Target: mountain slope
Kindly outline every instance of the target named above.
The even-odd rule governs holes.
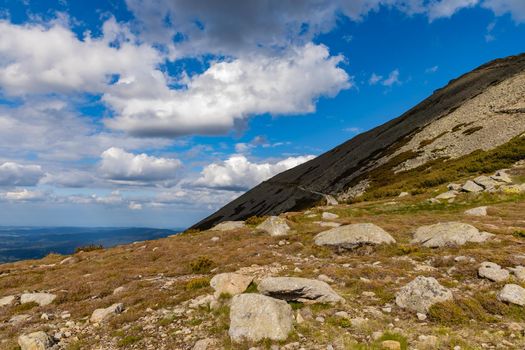
[[[436,159],[458,158],[479,149],[489,150],[505,143],[525,131],[525,53],[490,62],[452,81],[445,87],[436,91],[428,98],[399,117],[369,131],[359,135],[312,160],[280,174],[262,183],[195,225],[195,229],[206,229],[224,220],[242,220],[252,216],[272,215],[309,207],[324,198],[323,194],[330,194],[342,199],[349,198],[353,186],[366,187],[368,176],[373,170],[386,164],[397,172],[415,168]]]

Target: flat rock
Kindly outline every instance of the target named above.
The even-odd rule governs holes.
[[[401,198],[411,195],[407,192],[402,192],[397,196],[400,198]]]
[[[500,183],[494,180],[487,176],[479,176],[473,180],[475,183],[482,187],[486,190],[490,190],[500,185]]]
[[[476,216],[486,216],[487,214],[487,206],[482,206],[480,207],[472,208],[465,211],[464,213],[465,215]]]
[[[36,303],[40,306],[45,306],[50,304],[56,299],[56,295],[49,293],[25,293],[21,295],[20,299],[20,303],[23,304],[30,303],[32,302]]]
[[[344,302],[344,299],[337,294],[327,283],[323,281],[296,277],[268,277],[259,282],[258,289],[261,294],[267,295],[278,299],[282,299],[288,301],[297,301],[307,303],[331,303]]]
[[[493,234],[486,232],[481,232],[472,225],[458,222],[447,222],[419,227],[415,232],[414,237],[411,243],[418,243],[428,247],[437,247],[462,245],[468,242],[475,242],[479,243],[485,241],[493,236]]]
[[[19,315],[12,316],[9,320],[8,322],[11,324],[15,324],[15,325],[26,321],[32,318],[31,315],[27,314],[17,314]]]
[[[237,295],[232,298],[230,312],[230,322],[229,335],[234,342],[252,341],[256,342],[265,339],[280,341],[286,340],[289,334],[293,329],[293,315],[291,307],[285,301],[258,294],[249,293]]]
[[[211,287],[215,290],[214,294],[217,299],[222,294],[227,294],[231,296],[243,293],[247,288],[253,280],[253,277],[237,273],[221,273],[213,277],[210,282]]]
[[[0,307],[7,306],[11,305],[15,300],[15,296],[9,295],[11,296],[7,296],[0,298]]]
[[[408,309],[418,313],[426,314],[431,306],[437,303],[453,299],[452,292],[448,289],[439,284],[439,283],[434,277],[428,277],[418,276],[411,282],[400,289],[396,295],[396,303],[399,307]]]
[[[371,223],[362,223],[358,224],[354,224],[346,225],[328,230],[317,234],[314,239],[315,244],[322,246],[333,246],[344,249],[352,249],[360,246],[367,245],[388,244],[397,242],[392,236],[381,228]]]
[[[225,221],[218,224],[212,228],[212,230],[219,231],[227,231],[245,228],[246,226],[244,221]]]
[[[313,222],[313,223],[323,227],[328,227],[332,228],[339,227],[343,224],[341,224],[337,222],[330,222],[318,221]]]
[[[510,269],[516,277],[520,282],[525,282],[525,267],[521,266],[517,266],[515,267]]]
[[[498,300],[522,306],[525,306],[525,288],[515,284],[506,284],[498,294],[497,296]]]
[[[478,275],[483,278],[486,278],[492,281],[497,282],[501,282],[506,280],[510,277],[510,273],[506,269],[502,269],[500,265],[490,262],[482,262],[478,270]]]
[[[103,321],[113,315],[122,313],[124,309],[124,305],[121,303],[117,303],[105,308],[103,308],[94,310],[90,318],[90,322],[93,323],[99,323]]]
[[[21,350],[46,350],[51,348],[54,344],[54,339],[42,331],[32,332],[34,333],[20,335],[18,339],[18,343]]]
[[[264,221],[256,227],[259,230],[263,231],[267,233],[271,236],[283,236],[287,235],[290,230],[290,228],[287,223],[285,219],[277,216],[270,216]]]
[[[481,186],[470,180],[468,180],[460,189],[466,192],[471,192],[475,193],[483,191],[484,188]]]
[[[209,338],[205,338],[205,339],[198,340],[194,345],[193,350],[210,350],[217,349],[217,341],[214,339]]]
[[[323,212],[322,215],[322,219],[329,220],[331,220],[339,218],[340,217],[336,214],[328,212]]]
[[[437,199],[441,199],[445,200],[454,198],[457,196],[458,192],[454,190],[450,190],[452,191],[449,191],[442,193],[435,197]]]
[[[447,189],[450,190],[460,191],[462,187],[462,185],[454,183],[451,183],[447,185]]]
[[[508,183],[512,183],[512,179],[511,178],[505,171],[501,170],[500,170],[495,173],[495,174],[491,176],[491,179],[497,181],[497,182]]]

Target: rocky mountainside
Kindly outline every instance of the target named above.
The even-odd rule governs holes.
[[[376,186],[370,173],[380,168],[396,173],[415,168],[424,169],[425,164],[437,160],[456,159],[478,150],[490,150],[505,143],[525,131],[525,54],[490,62],[452,81],[445,87],[436,91],[428,98],[399,117],[356,137],[312,160],[280,174],[262,183],[195,225],[195,229],[207,229],[224,220],[244,220],[251,216],[274,215],[289,211],[304,209],[322,200],[328,195],[346,201],[362,193],[364,189]]]

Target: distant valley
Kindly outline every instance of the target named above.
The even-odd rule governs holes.
[[[112,247],[116,245],[145,240],[151,240],[165,237],[175,234],[183,229],[130,228],[77,227],[0,227],[0,263],[10,262],[27,259],[39,259],[51,253],[70,254],[74,252],[76,248],[91,245],[101,245],[104,247]]]

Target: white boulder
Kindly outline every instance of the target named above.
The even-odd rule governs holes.
[[[452,292],[448,289],[439,284],[439,283],[434,277],[428,277],[418,276],[411,282],[400,289],[396,295],[396,303],[399,307],[408,309],[417,313],[426,314],[431,306],[437,303],[453,299]]]
[[[322,246],[332,246],[344,249],[350,249],[365,245],[389,244],[397,242],[392,236],[381,228],[371,223],[362,223],[358,224],[354,224],[346,225],[321,232],[314,237],[315,244]]]
[[[510,277],[510,273],[506,269],[502,269],[500,265],[491,262],[482,262],[478,270],[478,274],[480,277],[488,279],[495,282],[501,282],[506,280]]]
[[[258,294],[249,293],[234,296],[231,302],[229,335],[234,342],[252,341],[255,342],[265,339],[280,341],[286,340],[289,334],[293,329],[293,315],[291,307],[285,301]]]
[[[470,180],[469,180],[460,188],[464,191],[467,192],[471,192],[475,193],[483,191],[484,188],[474,182]]]
[[[34,332],[33,333],[20,335],[18,339],[18,343],[21,350],[46,350],[51,348],[55,344],[54,339],[42,331]]]
[[[40,306],[45,306],[50,304],[56,299],[56,295],[49,293],[25,293],[21,295],[20,299],[20,303],[23,304],[30,303],[32,302],[36,303]]]
[[[464,213],[465,215],[476,216],[486,216],[487,214],[487,206],[482,206],[480,207],[472,208],[465,211]]]
[[[498,300],[514,304],[521,306],[525,306],[525,288],[515,284],[506,284],[501,291],[497,295]]]
[[[325,281],[294,277],[267,277],[259,282],[258,289],[260,293],[266,295],[279,299],[290,301],[297,301],[307,303],[331,303],[344,302],[344,299],[337,294]]]
[[[90,322],[93,323],[99,323],[105,320],[111,316],[113,315],[122,313],[124,310],[124,305],[121,303],[117,303],[105,308],[103,308],[94,310],[90,318]]]
[[[410,242],[421,244],[425,246],[434,248],[437,247],[463,245],[468,242],[474,242],[481,243],[494,236],[493,234],[486,232],[481,232],[472,225],[458,222],[446,222],[425,226],[419,227],[415,232],[413,240]]]
[[[227,294],[231,296],[243,293],[247,288],[253,280],[253,277],[237,273],[221,273],[213,277],[210,282],[211,287],[215,290],[214,294],[217,299],[222,294]]]
[[[15,296],[9,295],[11,296],[7,296],[0,298],[0,307],[12,305],[15,300]]]
[[[277,216],[270,216],[264,221],[255,228],[262,231],[267,233],[271,236],[283,236],[287,235],[290,230],[290,228],[287,223],[285,219]]]

